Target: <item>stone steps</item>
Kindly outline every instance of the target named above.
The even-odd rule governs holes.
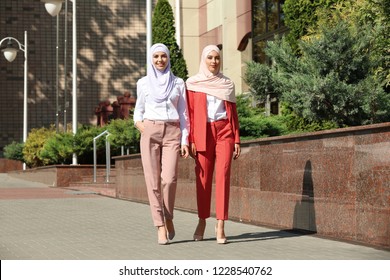
[[[110,170],[109,182],[106,181],[106,169],[98,169],[96,176],[96,182],[93,182],[93,175],[83,176],[80,181],[70,183],[67,188],[78,191],[81,193],[95,193],[106,196],[112,197],[116,197],[116,183],[115,183],[116,175],[115,168]]]

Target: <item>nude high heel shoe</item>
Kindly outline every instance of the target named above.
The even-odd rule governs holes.
[[[217,225],[215,225],[215,232],[217,244],[227,244],[227,240],[225,236],[225,238],[218,238],[218,233],[217,235],[218,229]]]
[[[159,226],[158,229],[158,244],[161,245],[167,245],[169,241],[168,240],[166,234],[167,236],[165,226]],[[166,235],[164,236],[166,237],[161,237],[161,235]],[[163,233],[160,233],[160,231],[164,231]],[[165,231],[165,234],[164,233]]]

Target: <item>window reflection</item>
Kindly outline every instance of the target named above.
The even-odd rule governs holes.
[[[267,32],[266,27],[266,0],[259,0],[255,1],[252,1],[253,5],[253,10],[252,8],[253,15],[252,20],[253,18],[253,34],[262,34],[266,32]]]
[[[284,0],[253,0],[252,3],[252,22],[253,54],[253,60],[257,62],[266,63],[267,59],[265,53],[265,48],[268,40],[272,40],[276,34],[280,34],[286,31],[284,24],[284,19],[283,8]]]

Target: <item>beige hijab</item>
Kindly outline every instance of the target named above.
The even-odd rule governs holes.
[[[206,64],[206,60],[207,56],[210,52],[215,51],[220,55],[220,51],[218,47],[214,45],[207,45],[203,50],[200,63],[199,72],[195,75],[187,79],[186,83],[187,89],[194,91],[201,92],[217,97],[219,99],[224,100],[235,103],[236,102],[235,89],[234,83],[230,79],[219,72],[215,75],[209,71]]]

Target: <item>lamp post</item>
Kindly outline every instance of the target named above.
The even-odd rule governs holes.
[[[147,16],[146,33],[147,37],[146,52],[147,53],[146,58],[146,67],[148,67],[148,62],[151,54],[150,53],[150,49],[152,45],[152,4],[151,0],[147,0],[146,3],[146,12]]]
[[[73,112],[72,117],[72,129],[74,136],[77,132],[77,35],[76,12],[76,0],[70,0],[73,4],[73,8],[72,15],[73,13],[72,22],[73,26],[72,27],[72,39],[73,43],[72,52],[72,70],[73,74],[72,87],[72,108]],[[50,15],[55,16],[60,12],[62,5],[63,0],[40,0],[45,3],[45,7]],[[77,156],[74,152],[72,159],[72,164],[77,165]]]
[[[8,40],[7,48],[3,49],[2,52],[3,52],[6,59],[10,62],[11,62],[15,59],[17,55],[17,51],[20,50],[24,52],[24,86],[23,119],[23,143],[25,143],[27,138],[27,86],[28,64],[28,49],[27,44],[28,46],[27,37],[27,31],[25,31],[24,34],[24,45],[22,44],[16,39],[12,37],[7,37],[1,40],[0,43],[0,48],[4,41]],[[18,45],[19,49],[16,49],[12,47],[12,41],[15,41]],[[23,170],[27,169],[26,168],[26,164],[24,162],[23,164]]]

